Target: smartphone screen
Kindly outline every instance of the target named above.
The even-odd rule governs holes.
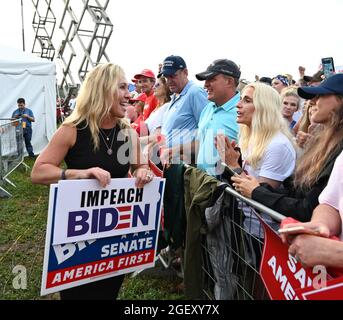
[[[233,171],[233,169],[229,167],[226,163],[222,162],[221,161],[221,165],[225,167],[233,176],[239,176],[239,174],[237,172]]]
[[[321,59],[322,63],[323,72],[326,79],[332,75],[335,71],[333,59],[332,57],[327,57],[329,58],[323,58]]]

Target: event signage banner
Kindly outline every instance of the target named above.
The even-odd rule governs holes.
[[[339,65],[341,66],[335,66],[335,72],[338,73],[343,73],[343,65]]]
[[[135,179],[129,178],[122,179],[112,179],[108,187],[102,189],[95,179],[76,180],[72,183],[68,180],[59,181],[56,209],[53,244],[63,244],[125,234],[126,234],[129,227],[132,233],[150,230],[154,227],[156,215],[155,214],[158,201],[157,197],[160,179],[155,179],[143,188],[135,188]],[[150,200],[155,198],[155,202]]]
[[[260,274],[269,295],[272,300],[296,300],[335,299],[343,299],[343,277],[339,276],[338,278],[333,279],[332,273],[323,266],[317,266],[313,268],[304,268],[300,262],[293,256],[288,253],[288,246],[282,243],[281,239],[277,233],[259,217],[264,229],[264,245],[260,268]]]
[[[300,288],[296,290],[296,294],[302,299],[307,300],[342,300],[343,298],[343,276],[330,280],[327,281],[326,285],[319,288],[315,288],[313,285],[310,287],[304,288]]]
[[[51,185],[50,192],[48,217],[41,292],[44,295],[107,278],[148,268],[153,267],[156,255],[161,210],[165,180],[156,177],[140,191],[134,187],[135,179],[112,179],[110,185],[100,189],[95,180],[73,180],[61,181],[57,184]],[[82,234],[82,240],[76,237],[71,240],[68,236],[72,234],[74,236],[73,232]],[[69,212],[83,212],[79,214],[75,213],[69,222]],[[62,239],[56,233],[63,233],[63,242],[53,239]],[[82,204],[81,208],[75,207],[75,203]],[[90,194],[93,200],[87,200]],[[112,192],[112,199],[108,199]],[[114,197],[118,200],[115,204]],[[122,212],[119,208],[125,208]]]

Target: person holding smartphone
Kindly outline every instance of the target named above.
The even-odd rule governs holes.
[[[29,156],[30,157],[34,158],[35,156],[33,150],[33,148],[31,143],[32,135],[32,122],[35,122],[35,118],[33,113],[31,109],[27,108],[26,107],[26,103],[24,98],[18,98],[17,103],[18,108],[12,113],[12,118],[15,119],[21,119],[21,123],[23,128],[23,136],[25,144],[26,149]]]
[[[323,265],[329,267],[334,267],[343,268],[343,235],[342,231],[343,203],[343,151],[336,159],[334,166],[327,185],[319,197],[319,204],[314,211],[311,222],[299,224],[288,224],[287,228],[303,227],[307,230],[312,230],[318,232],[318,236],[310,235],[301,232],[298,234],[290,236],[286,234],[282,235],[283,243],[290,243],[289,253],[296,257],[305,267],[312,267],[316,265]],[[336,235],[341,241],[328,238]]]
[[[327,57],[329,58],[322,58],[321,60],[323,72],[326,79],[333,75],[335,72],[334,62],[332,57]]]

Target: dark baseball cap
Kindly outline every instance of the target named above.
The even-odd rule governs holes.
[[[157,77],[159,78],[163,75],[164,76],[170,76],[174,74],[179,70],[181,70],[187,68],[186,64],[183,58],[179,56],[171,55],[164,59],[162,67],[160,72]]]
[[[270,85],[272,84],[272,79],[269,77],[262,77],[259,79],[259,83],[260,82]]]
[[[331,76],[322,82],[317,86],[311,86],[301,87],[297,89],[298,91],[298,95],[303,98],[306,99],[311,99],[318,95],[327,95],[331,94],[338,95],[342,95],[343,97],[343,73],[338,73],[340,74],[335,74]]]
[[[206,70],[206,71],[196,74],[196,78],[201,81],[211,78],[212,78],[218,74],[222,74],[230,76],[239,79],[241,74],[239,67],[232,61],[227,59],[218,59],[211,63]]]

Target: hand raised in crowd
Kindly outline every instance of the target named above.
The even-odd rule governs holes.
[[[305,145],[308,140],[312,135],[308,133],[302,131],[298,131],[296,137],[296,141],[297,145],[301,148],[304,148]]]
[[[305,67],[300,66],[298,67],[299,73],[299,74],[301,78],[304,77],[305,73]]]
[[[233,182],[233,187],[244,196],[251,199],[253,190],[260,185],[259,181],[254,177],[247,175],[243,175],[239,176],[234,176],[230,178]]]
[[[152,181],[154,177],[154,175],[152,171],[149,168],[145,167],[139,167],[134,171],[132,175],[136,178],[136,180],[135,184],[137,188],[143,188],[145,184],[146,184]]]
[[[229,166],[233,168],[239,167],[239,162],[238,162],[240,155],[239,149],[238,151],[237,149],[237,145],[235,141],[230,142],[228,137],[223,134],[219,134],[215,137],[214,142],[215,146],[217,150],[222,161],[226,163]]]

